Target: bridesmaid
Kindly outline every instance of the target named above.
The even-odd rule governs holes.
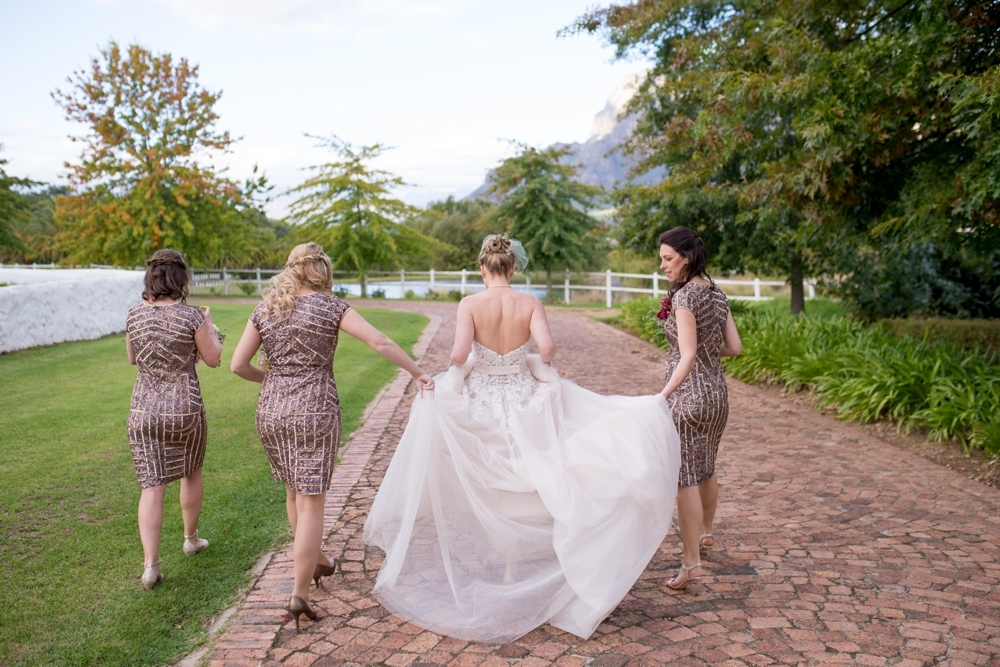
[[[703,242],[693,230],[679,225],[659,236],[661,268],[673,285],[657,317],[665,320],[663,326],[670,345],[667,367],[667,382],[662,392],[670,407],[681,441],[681,463],[677,507],[683,550],[682,564],[678,575],[665,585],[679,591],[703,576],[699,552],[710,553],[713,543],[711,532],[718,500],[718,486],[715,474],[715,462],[720,439],[728,419],[728,392],[720,357],[737,356],[741,353],[741,342],[725,294],[705,273],[707,257]]]
[[[147,261],[142,302],[129,311],[126,328],[126,344],[129,363],[138,366],[138,375],[133,392],[127,430],[141,492],[138,513],[139,530],[145,558],[141,581],[147,591],[163,578],[159,565],[159,551],[166,486],[170,481],[181,479],[180,499],[184,528],[183,553],[193,555],[208,546],[209,541],[199,538],[197,529],[203,500],[202,466],[205,454],[207,427],[196,366],[199,357],[212,367],[219,366],[222,348],[208,309],[202,310],[185,304],[188,293],[188,269],[180,252],[162,248]]]
[[[357,314],[349,305],[331,293],[332,281],[331,261],[317,243],[306,243],[293,248],[282,272],[273,278],[248,323],[231,361],[232,372],[247,380],[262,383],[255,422],[275,479],[286,485],[286,510],[293,533],[294,591],[287,608],[298,625],[300,614],[315,620],[316,614],[308,604],[309,583],[334,573],[336,564],[321,551],[326,493],[329,487],[341,433],[341,414],[332,365],[340,329],[351,334],[412,375],[419,382],[421,392],[434,388],[434,382],[401,348]],[[251,359],[263,343],[267,371],[251,365]]]

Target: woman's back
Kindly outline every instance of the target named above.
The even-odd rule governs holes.
[[[474,328],[473,340],[502,356],[524,345],[531,336],[531,321],[536,309],[542,307],[537,298],[518,292],[508,286],[497,286],[467,298]]]

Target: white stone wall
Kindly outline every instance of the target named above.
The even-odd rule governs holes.
[[[0,269],[0,284],[7,283],[0,291],[0,353],[63,342],[94,339],[124,330],[128,309],[141,300],[144,272],[101,269]]]

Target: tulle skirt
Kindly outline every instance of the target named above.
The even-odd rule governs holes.
[[[660,396],[629,397],[596,395],[563,378],[533,355],[526,364],[539,383],[526,409],[478,410],[474,419],[464,381],[472,366],[453,367],[436,378],[436,393],[415,399],[408,424],[378,492],[363,532],[366,542],[387,552],[373,593],[392,613],[438,634],[487,642],[510,642],[546,622],[586,639],[628,593],[670,529],[678,485],[679,440],[666,403]]]

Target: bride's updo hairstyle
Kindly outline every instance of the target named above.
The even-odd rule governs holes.
[[[703,242],[696,232],[684,226],[678,226],[664,232],[659,236],[657,248],[663,245],[667,245],[677,252],[680,256],[688,260],[684,276],[675,281],[669,293],[673,294],[686,285],[693,278],[705,273],[707,264],[707,253]]]
[[[484,239],[479,256],[479,262],[481,266],[486,268],[489,273],[504,276],[508,276],[515,267],[515,257],[513,253],[510,239],[504,234],[491,234]]]
[[[290,317],[294,308],[296,292],[303,286],[315,291],[327,293],[331,292],[333,281],[331,260],[325,253],[322,247],[315,243],[310,242],[296,246],[291,252],[283,270],[271,279],[268,286],[263,289],[265,313],[271,321],[280,322]]]
[[[188,289],[189,275],[187,266],[180,252],[172,249],[162,249],[155,252],[146,262],[147,268],[144,279],[144,289],[141,297],[148,302],[166,298],[172,299],[176,301],[185,302],[189,293]]]

